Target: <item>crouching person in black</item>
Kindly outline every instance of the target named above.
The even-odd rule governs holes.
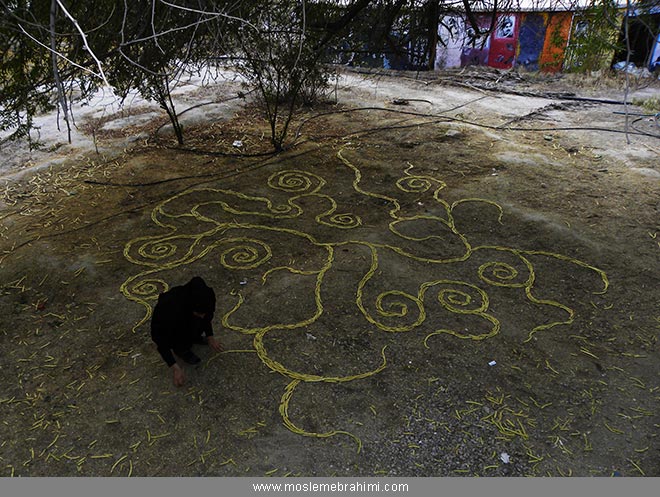
[[[173,380],[176,387],[185,384],[185,373],[175,359],[174,354],[188,364],[198,364],[201,360],[191,349],[193,344],[207,344],[216,352],[222,351],[221,344],[213,337],[212,322],[216,304],[215,293],[212,288],[208,287],[201,277],[195,277],[185,285],[173,287],[166,292],[159,295],[158,301],[154,309],[151,322],[151,335],[162,358],[173,371]]]

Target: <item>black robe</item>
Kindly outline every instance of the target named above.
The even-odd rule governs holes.
[[[154,309],[151,322],[151,332],[152,340],[156,343],[158,351],[168,366],[172,366],[176,361],[172,352],[183,352],[189,350],[194,343],[198,342],[203,334],[207,337],[213,336],[212,321],[215,309],[215,294],[212,288],[208,287],[202,278],[195,277],[185,285],[173,287],[166,292],[159,295],[158,301]],[[194,317],[193,311],[206,313],[204,318]]]

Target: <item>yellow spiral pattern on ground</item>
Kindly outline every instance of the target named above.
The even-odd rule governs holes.
[[[147,269],[126,279],[119,289],[126,298],[143,306],[146,312],[134,327],[134,331],[151,317],[152,305],[159,293],[168,289],[162,274],[195,262],[216,251],[221,265],[228,270],[249,270],[264,266],[273,258],[273,249],[259,234],[292,237],[318,248],[326,255],[320,268],[304,270],[287,265],[268,268],[260,277],[265,286],[273,275],[282,271],[314,278],[314,309],[309,316],[296,322],[247,327],[237,325],[232,319],[246,302],[238,291],[235,305],[220,318],[224,329],[253,336],[253,350],[265,366],[289,380],[280,401],[279,410],[283,423],[289,430],[304,436],[323,438],[339,435],[349,436],[361,447],[359,437],[342,430],[314,433],[301,428],[290,419],[289,406],[298,385],[304,383],[355,381],[377,374],[387,366],[385,347],[381,351],[381,364],[361,373],[345,376],[322,376],[293,370],[270,356],[265,340],[268,333],[277,330],[301,330],[318,321],[324,312],[324,296],[322,292],[325,278],[335,262],[335,247],[350,245],[367,249],[371,257],[367,269],[354,288],[354,301],[366,323],[386,333],[410,332],[423,328],[427,320],[427,307],[432,303],[457,316],[470,316],[486,322],[488,330],[480,333],[442,328],[427,332],[422,344],[428,347],[428,339],[439,334],[448,334],[460,339],[481,340],[491,338],[501,332],[500,321],[490,313],[487,288],[521,288],[529,303],[561,309],[566,315],[566,319],[537,326],[528,332],[527,342],[537,332],[573,322],[576,312],[564,303],[536,297],[534,293],[536,275],[529,257],[536,255],[548,257],[594,271],[601,279],[603,287],[599,293],[606,293],[609,283],[606,275],[602,270],[570,257],[546,251],[533,251],[497,246],[472,247],[465,235],[457,229],[453,213],[457,207],[471,201],[497,207],[499,214],[497,221],[502,225],[503,211],[498,204],[487,199],[467,198],[450,203],[439,197],[446,184],[431,176],[411,174],[414,167],[411,163],[392,186],[393,194],[370,192],[362,187],[362,171],[346,157],[346,150],[342,149],[335,156],[352,176],[352,193],[372,198],[387,206],[389,236],[383,238],[402,240],[401,244],[381,243],[359,239],[362,218],[354,212],[337,212],[339,204],[333,196],[324,192],[328,186],[324,178],[318,174],[300,170],[282,170],[269,176],[265,184],[280,196],[289,195],[285,201],[250,195],[226,189],[202,188],[185,190],[159,203],[151,213],[152,222],[166,231],[162,236],[142,236],[129,241],[124,247],[124,256],[129,262]],[[379,255],[385,253],[428,264],[429,280],[418,285],[416,294],[397,289],[377,290],[371,288],[382,268]],[[433,242],[439,235],[407,236],[399,230],[400,223],[417,221],[437,224],[462,245],[462,254],[423,256],[410,249],[417,242]],[[444,265],[467,262],[475,253],[489,250],[500,252],[520,263],[518,268],[510,261],[491,260],[481,264],[476,271],[481,285],[459,280],[433,278],[434,270]],[[322,242],[312,233],[289,227],[304,213],[300,201],[314,200],[329,207],[313,218],[319,227],[337,229],[337,240]],[[424,194],[440,207],[441,216],[404,216],[397,194]],[[251,236],[233,236],[231,232],[237,230]],[[193,221],[194,233],[180,233],[184,227],[190,230]],[[346,233],[354,233],[354,238],[346,238]],[[205,200],[194,202],[196,195]]]

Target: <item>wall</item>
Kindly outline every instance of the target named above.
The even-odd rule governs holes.
[[[461,66],[478,65],[487,65],[490,46],[490,36],[486,35],[478,35],[475,30],[470,24],[466,22],[465,27],[466,36],[461,55]],[[477,25],[480,32],[488,31],[492,22],[492,17],[487,15],[479,15],[477,18]]]
[[[370,32],[360,32],[352,42],[359,49],[347,50],[351,57],[342,56],[342,63],[406,70],[426,70],[429,66],[429,53],[434,58],[432,66],[436,70],[474,65],[484,65],[505,70],[517,67],[531,71],[554,72],[575,70],[592,71],[609,68],[614,59],[618,30],[612,27],[612,19],[620,26],[623,18],[621,9],[611,0],[598,8],[574,12],[560,11],[498,13],[494,20],[491,13],[477,14],[478,31],[488,33],[493,26],[491,34],[477,35],[471,24],[460,14],[448,14],[440,18],[437,29],[437,42],[435,51],[427,49],[433,37],[428,37],[428,24],[421,26],[420,18],[414,11],[387,35],[388,44],[373,48]],[[649,45],[640,56],[646,64],[653,66],[660,53],[655,54],[652,60]],[[651,45],[655,36],[646,43]],[[635,46],[636,53],[641,51]]]
[[[553,13],[547,13],[546,32],[543,47],[539,59],[539,69],[544,72],[548,72],[553,73],[561,71],[564,63],[565,53],[569,38],[573,15],[571,12],[555,12]]]
[[[515,66],[521,66],[533,71],[539,70],[553,72],[561,70],[564,60],[573,14],[569,12],[536,12],[532,13],[499,13],[494,31],[490,36],[475,37],[473,28],[461,16],[453,15],[441,18],[438,28],[438,43],[436,51],[435,70],[470,65],[486,65],[502,69],[509,69]],[[492,21],[491,15],[482,15],[477,18],[481,30],[488,30]]]
[[[539,63],[544,44],[546,33],[546,25],[548,18],[548,14],[538,13],[526,13],[521,15],[521,25],[518,38],[518,51],[516,65],[531,71],[535,71],[539,70]]]
[[[461,65],[461,57],[466,35],[464,21],[460,16],[445,16],[440,19],[438,26],[438,42],[436,52],[435,69],[442,69],[446,68],[457,67]]]
[[[495,28],[491,36],[490,45],[490,49],[488,55],[488,65],[500,69],[508,69],[512,68],[516,59],[519,32],[520,28],[520,15],[515,13],[503,13],[498,15]]]

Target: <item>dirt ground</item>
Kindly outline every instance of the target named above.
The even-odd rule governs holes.
[[[210,105],[185,123],[186,149],[176,149],[161,113],[133,108],[131,125],[111,125],[126,112],[78,124],[102,148],[99,154],[60,144],[41,153],[39,161],[15,161],[16,149],[5,146],[0,210],[0,468],[4,476],[660,476],[660,350],[660,130],[642,107],[607,104],[624,98],[621,82],[487,72],[466,74],[346,74],[338,82],[327,105],[308,110],[292,124],[297,144],[279,155],[270,155],[265,122],[244,101]],[[220,355],[199,345],[200,367],[186,366],[187,385],[177,389],[149,337],[149,316],[158,293],[195,276],[203,275],[219,297],[213,326],[225,349]],[[188,104],[233,97],[238,85],[228,82],[189,96]],[[629,98],[658,96],[660,86],[651,82],[634,86]]]

